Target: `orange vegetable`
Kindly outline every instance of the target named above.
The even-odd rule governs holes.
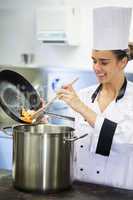
[[[33,115],[35,111],[31,110],[25,110],[23,107],[21,111],[21,115],[20,119],[28,123],[32,123],[32,119],[33,121],[32,116]]]

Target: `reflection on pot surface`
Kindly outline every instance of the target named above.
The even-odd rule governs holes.
[[[13,150],[13,176],[14,186],[17,188],[30,191],[34,191],[53,192],[64,189],[68,188],[71,186],[73,178],[72,174],[73,168],[72,164],[73,156],[73,142],[65,141],[65,138],[73,138],[73,129],[69,127],[63,126],[53,125],[39,124],[37,125],[19,125],[13,128],[13,137],[14,141]]]

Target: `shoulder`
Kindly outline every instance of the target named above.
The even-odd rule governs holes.
[[[127,81],[127,85],[128,85],[132,87],[133,87],[133,82],[132,82],[128,80]]]
[[[123,101],[121,102],[123,102],[127,105],[129,105],[133,107],[133,82],[129,81],[127,81],[127,84],[124,96],[121,100]]]
[[[127,91],[128,91],[132,92],[133,95],[133,93],[133,82],[129,81],[127,81]]]

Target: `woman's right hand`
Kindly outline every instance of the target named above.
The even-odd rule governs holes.
[[[62,86],[62,87],[57,93],[58,98],[61,100],[65,101],[71,108],[77,112],[79,112],[80,113],[82,109],[82,107],[83,109],[85,105],[84,104],[80,99],[79,97],[73,88],[71,84],[66,85]]]

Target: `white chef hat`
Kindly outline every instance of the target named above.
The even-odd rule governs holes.
[[[94,8],[93,13],[93,49],[100,50],[116,50],[121,49],[121,50],[129,48],[128,47],[129,31],[131,19],[131,13],[132,9],[131,8],[121,7],[101,7],[97,8]]]

